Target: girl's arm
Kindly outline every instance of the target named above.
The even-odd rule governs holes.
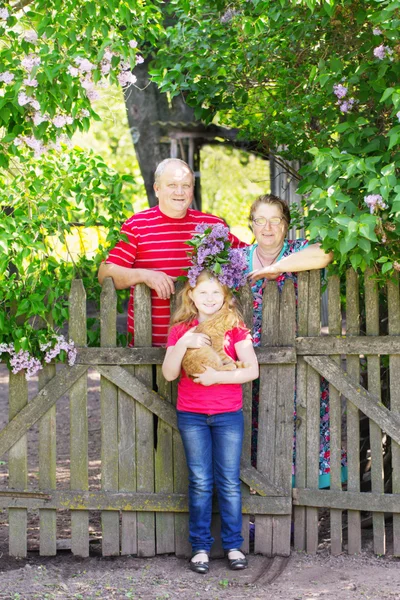
[[[253,380],[257,378],[259,374],[259,370],[258,363],[253,346],[252,341],[248,339],[236,343],[235,346],[236,353],[239,360],[249,364],[249,366],[245,368],[239,368],[233,371],[217,371],[211,367],[207,367],[204,373],[194,375],[194,382],[207,386],[218,384],[242,384]]]
[[[181,371],[181,366],[183,358],[188,348],[199,348],[207,345],[211,345],[211,340],[206,334],[200,333],[194,333],[195,327],[189,330],[179,339],[175,345],[167,348],[162,367],[162,371],[164,378],[168,381],[173,381],[178,377]]]
[[[333,253],[325,253],[318,243],[306,246],[304,249],[293,253],[268,266],[250,273],[249,278],[252,284],[260,278],[275,279],[283,272],[297,272],[325,268],[333,259]]]

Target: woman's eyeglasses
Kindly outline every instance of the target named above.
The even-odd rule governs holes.
[[[255,219],[254,220],[253,218],[252,223],[257,226],[264,226],[268,223],[272,226],[279,226],[283,220],[286,220],[282,217],[273,217],[269,219],[268,219],[264,217],[260,217]]]

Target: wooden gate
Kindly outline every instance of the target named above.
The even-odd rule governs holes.
[[[134,554],[145,556],[164,553],[175,553],[179,556],[189,556],[187,506],[187,474],[182,445],[176,424],[176,384],[167,383],[162,376],[160,367],[165,350],[151,347],[151,318],[149,289],[142,284],[135,289],[135,348],[116,348],[116,292],[109,278],[104,284],[101,299],[101,348],[86,348],[86,297],[81,281],[73,281],[70,299],[69,334],[79,348],[76,365],[56,370],[54,365],[46,366],[40,375],[39,392],[29,403],[24,375],[10,375],[9,412],[10,423],[0,432],[0,457],[8,451],[9,489],[0,493],[0,508],[9,508],[9,550],[12,555],[25,556],[27,552],[27,510],[40,510],[40,554],[53,556],[57,550],[56,509],[71,510],[71,551],[83,557],[89,555],[89,511],[101,511],[103,555]],[[260,456],[269,456],[276,443],[273,459],[269,458],[262,469],[257,470],[250,466],[251,423],[251,383],[244,387],[245,438],[241,469],[243,485],[243,524],[244,550],[249,551],[250,514],[256,517],[256,552],[289,555],[292,502],[291,497],[291,457],[285,440],[291,437],[292,425],[295,354],[293,346],[295,331],[294,292],[288,288],[284,295],[284,309],[270,330],[272,346],[287,344],[288,348],[262,348],[259,356],[263,372],[261,380],[267,394],[273,381],[278,419],[268,418],[266,402],[261,417],[269,436],[259,436]],[[90,489],[88,471],[87,372],[92,366],[101,374],[101,490]],[[56,401],[69,392],[70,412],[70,490],[57,490],[56,437]],[[39,489],[28,489],[27,450],[26,433],[38,420],[39,424]],[[252,302],[247,289],[244,304],[247,322],[251,323]],[[213,536],[218,538],[218,513],[213,518]],[[279,311],[279,295],[275,292],[273,309]],[[213,552],[218,555],[222,550],[217,541]],[[154,364],[158,393],[154,391]]]
[[[354,554],[362,549],[362,511],[373,513],[373,540],[375,553],[385,554],[387,530],[393,535],[393,554],[400,556],[400,305],[398,280],[387,285],[388,331],[380,336],[378,291],[367,273],[364,282],[364,304],[361,310],[357,275],[349,270],[346,282],[346,336],[342,335],[341,291],[339,278],[329,279],[329,335],[320,328],[320,272],[301,273],[298,282],[297,332],[295,294],[290,281],[280,294],[274,282],[268,284],[264,294],[262,345],[256,350],[260,364],[260,392],[257,470],[250,466],[252,415],[251,383],[244,386],[245,437],[242,458],[244,550],[250,550],[250,519],[255,522],[254,551],[269,555],[290,553],[292,499],[294,508],[294,546],[314,553],[318,546],[318,509],[330,510],[331,550],[335,555],[343,550],[342,531],[347,529],[347,551]],[[101,299],[101,348],[86,348],[86,297],[80,280],[72,283],[69,331],[79,349],[76,365],[58,369],[48,364],[40,374],[38,394],[29,402],[24,375],[10,375],[9,422],[0,433],[0,458],[8,451],[9,488],[0,490],[0,508],[8,508],[10,554],[24,557],[27,552],[27,511],[40,511],[40,554],[56,555],[58,537],[56,522],[57,509],[71,511],[71,549],[75,555],[89,555],[89,511],[101,511],[103,555],[134,554],[145,556],[164,553],[189,554],[187,515],[187,475],[182,446],[176,427],[176,383],[167,383],[160,373],[164,350],[151,347],[150,293],[144,285],[137,286],[135,297],[135,348],[116,348],[116,293],[110,279],[105,281]],[[101,489],[92,488],[88,474],[87,369],[92,368],[100,372],[101,441]],[[56,402],[68,391],[70,408],[70,490],[57,488],[56,433]],[[330,381],[331,482],[329,490],[318,490],[320,397],[320,376]],[[360,414],[369,419],[371,492],[360,492]],[[39,422],[39,485],[28,487],[27,431]],[[297,382],[296,486],[292,491],[293,389]],[[381,401],[382,355],[390,372],[384,405]],[[253,302],[247,289],[242,299],[246,323],[251,326]],[[341,485],[341,445],[347,447],[348,483]],[[392,489],[385,488],[383,466],[389,455]],[[217,538],[218,514],[214,512],[213,533]],[[360,313],[367,330],[360,333]],[[217,541],[214,552],[222,552]]]

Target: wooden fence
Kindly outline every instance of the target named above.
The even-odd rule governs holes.
[[[349,270],[346,280],[346,336],[342,335],[341,294],[339,278],[329,279],[329,335],[320,335],[320,272],[303,273],[299,275],[297,332],[295,293],[290,281],[280,294],[274,282],[268,284],[264,295],[262,345],[257,351],[260,367],[260,392],[257,470],[250,466],[251,432],[251,383],[244,386],[245,436],[242,459],[244,550],[250,550],[249,519],[255,520],[254,551],[267,555],[289,555],[293,518],[295,548],[315,553],[318,546],[318,509],[330,510],[331,550],[334,555],[343,551],[342,533],[347,530],[347,551],[355,554],[362,549],[361,513],[373,512],[373,551],[385,555],[387,531],[393,539],[393,554],[400,556],[400,302],[398,281],[387,284],[388,311],[388,333],[380,336],[378,291],[367,273],[361,309],[357,275]],[[69,334],[79,348],[76,365],[55,370],[55,365],[47,365],[40,374],[38,394],[29,402],[24,375],[9,375],[9,422],[0,433],[0,458],[8,451],[9,489],[0,492],[0,508],[8,508],[9,553],[24,557],[27,552],[27,511],[39,511],[41,555],[55,555],[57,550],[57,509],[71,511],[71,552],[86,557],[89,552],[89,511],[101,511],[102,555],[135,554],[143,556],[165,553],[189,555],[187,511],[187,473],[175,415],[176,383],[167,383],[160,373],[164,350],[151,347],[150,293],[144,284],[136,287],[135,298],[135,348],[116,348],[116,293],[110,278],[104,284],[101,299],[101,348],[86,348],[86,296],[81,281],[74,281],[71,292]],[[101,490],[92,487],[88,474],[87,369],[95,368],[100,374],[101,436]],[[319,452],[320,376],[330,381],[331,489],[318,490]],[[61,489],[57,482],[56,437],[56,402],[68,391],[70,407],[70,490]],[[369,419],[371,492],[360,491],[360,413]],[[39,425],[39,478],[36,490],[28,486],[27,432],[37,421]],[[296,488],[292,489],[293,393],[297,387],[297,429]],[[389,440],[392,481],[390,489],[385,489],[383,441],[387,449]],[[390,377],[384,405],[381,401],[381,372],[383,355],[387,361]],[[242,300],[246,323],[251,324],[252,304],[249,290],[244,290]],[[341,482],[341,445],[347,448],[348,478],[346,487]],[[360,314],[365,315],[366,332],[360,333]],[[214,535],[218,533],[218,515],[216,511],[213,520]],[[214,551],[218,555],[222,550],[217,540]],[[153,391],[155,365],[157,392]],[[347,512],[347,526],[342,518]]]

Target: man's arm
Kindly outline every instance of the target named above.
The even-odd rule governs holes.
[[[174,293],[175,289],[174,283],[175,279],[162,272],[145,269],[131,268],[124,267],[111,263],[102,263],[99,268],[98,279],[101,285],[106,277],[112,277],[116,289],[125,289],[140,283],[144,283],[150,288],[155,290],[159,298],[164,299],[168,299]]]

